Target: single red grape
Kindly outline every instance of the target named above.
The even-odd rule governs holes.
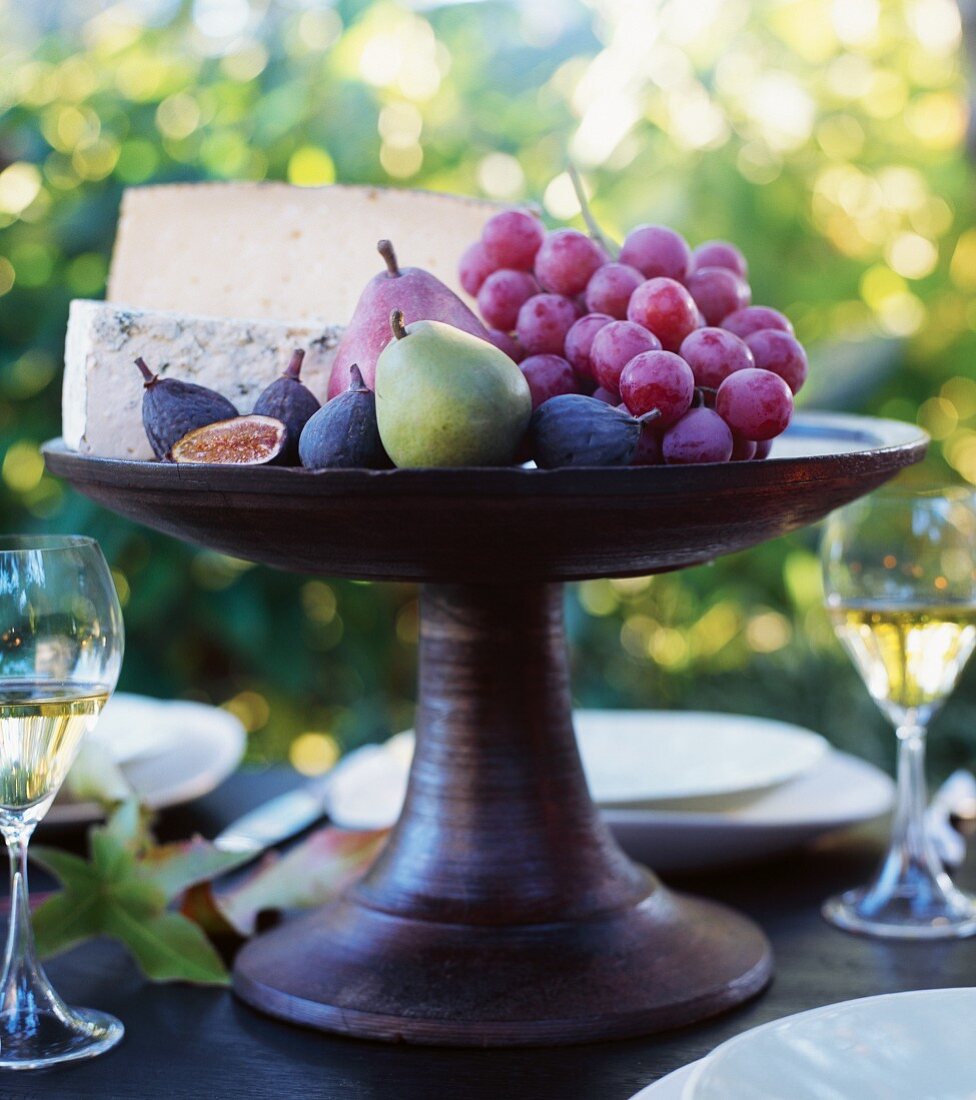
[[[704,327],[691,332],[681,344],[680,355],[690,364],[697,385],[716,389],[726,377],[735,371],[755,366],[752,353],[746,343],[727,330],[715,327]]]
[[[576,320],[565,337],[564,354],[573,367],[578,376],[589,379],[595,379],[590,357],[592,344],[598,331],[613,320],[608,314],[590,313]]]
[[[637,466],[656,465],[661,464],[663,460],[661,442],[661,433],[657,431],[655,422],[646,422],[642,426],[637,448],[630,464]]]
[[[717,267],[731,270],[743,279],[748,279],[748,264],[742,252],[732,243],[720,240],[711,240],[700,245],[693,251],[693,270],[709,267]]]
[[[739,436],[733,435],[733,449],[730,461],[745,461],[750,460],[755,457],[758,444],[754,441],[745,439]]]
[[[561,295],[544,293],[528,299],[519,309],[516,326],[517,336],[520,344],[528,354],[563,354],[566,335],[578,317],[578,306],[570,299]]]
[[[619,394],[615,394],[600,385],[590,395],[595,399],[616,407],[620,404],[619,399]]]
[[[588,282],[585,293],[586,308],[592,312],[608,314],[617,319],[625,319],[630,298],[633,292],[644,280],[642,273],[635,268],[619,262],[612,262],[604,264],[595,271]]]
[[[729,314],[748,306],[751,300],[751,289],[743,279],[728,269],[719,267],[705,267],[696,270],[689,275],[686,281],[686,285],[708,325],[717,325]]]
[[[769,456],[773,444],[773,440],[765,440],[756,442],[756,450],[753,456],[753,460],[764,460]]]
[[[704,407],[697,407],[689,410],[680,420],[665,431],[662,441],[662,453],[665,464],[725,463],[730,460],[734,445],[732,432],[720,416],[712,410]]]
[[[808,370],[808,362],[806,353],[802,345],[789,333],[775,329],[764,329],[751,334],[746,338],[746,342],[752,352],[757,367],[771,371],[784,379],[793,394],[798,393],[807,378]]]
[[[793,334],[793,325],[784,314],[770,307],[762,306],[749,306],[734,312],[722,319],[721,326],[743,339],[758,331],[766,329],[778,329]]]
[[[628,320],[641,325],[657,336],[666,350],[677,351],[687,335],[698,327],[698,310],[687,288],[671,278],[659,277],[650,279],[639,286],[631,297],[627,313]]]
[[[677,354],[662,349],[639,354],[629,361],[620,375],[619,388],[625,405],[632,415],[639,416],[656,409],[661,414],[657,421],[660,426],[666,427],[676,422],[690,409],[694,395],[695,380],[690,366]]]
[[[589,237],[576,229],[558,229],[547,234],[535,257],[534,272],[541,285],[548,291],[568,296],[579,295],[584,291],[593,273],[606,262],[606,256],[600,247]]]
[[[661,342],[644,327],[629,321],[613,321],[598,331],[591,345],[590,359],[595,377],[600,386],[616,396],[619,392],[619,381],[622,370],[634,356],[646,351],[660,350]]]
[[[501,331],[493,328],[488,328],[489,341],[511,358],[514,362],[519,363],[525,356],[525,352],[519,345],[516,339],[508,332]]]
[[[477,241],[469,246],[462,255],[459,262],[459,281],[463,289],[472,297],[476,297],[485,280],[496,268],[489,258],[481,241]]]
[[[532,275],[527,272],[508,269],[502,269],[492,273],[484,282],[477,296],[478,306],[483,318],[488,326],[509,332],[515,328],[519,311],[524,302],[539,293],[539,287]]]
[[[496,270],[502,268],[531,271],[538,251],[545,236],[544,226],[536,216],[522,209],[510,209],[495,214],[484,225],[481,238],[487,258]]]
[[[580,393],[578,381],[569,362],[561,357],[549,354],[529,356],[522,361],[520,368],[528,383],[534,409],[550,398],[559,394]]]
[[[691,266],[691,252],[687,243],[681,235],[667,227],[655,225],[641,225],[632,230],[625,240],[619,256],[620,262],[635,267],[648,279],[662,276],[682,281],[686,278]]]
[[[716,398],[716,411],[736,434],[755,441],[771,439],[784,431],[790,422],[793,410],[792,393],[784,380],[772,372],[756,368],[748,368],[729,375],[719,388]]]

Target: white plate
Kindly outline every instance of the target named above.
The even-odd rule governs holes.
[[[848,754],[832,751],[813,769],[789,783],[761,795],[749,804],[722,811],[634,810],[603,808],[603,815],[623,848],[633,857],[661,872],[695,870],[765,858],[790,850],[827,833],[878,819],[892,808],[895,787],[890,777],[872,764]]]
[[[120,692],[111,699],[89,738],[105,749],[107,758],[118,765],[125,778],[150,808],[160,809],[186,802],[210,792],[236,769],[245,751],[246,733],[240,721],[227,711],[195,702],[158,700]],[[86,824],[103,818],[102,808],[95,802],[74,802],[59,796],[43,821],[61,826]]]
[[[695,1062],[683,1067],[652,1083],[633,1096],[630,1100],[681,1100],[684,1086],[692,1072],[699,1063]]]
[[[890,778],[872,765],[843,753],[829,752],[818,763],[794,780],[758,795],[749,802],[722,809],[697,810],[603,807],[603,814],[624,848],[634,857],[662,871],[687,870],[754,859],[785,851],[827,832],[880,817],[891,808],[894,787]],[[348,755],[335,770],[330,788],[329,812],[336,823],[351,828],[382,828],[395,822],[403,799],[412,748],[411,733],[396,734],[382,749],[372,746]],[[670,718],[684,719],[684,714],[655,713],[642,716],[645,723],[654,720],[670,725]],[[719,729],[731,718],[713,713],[707,717],[712,729]],[[652,770],[657,759],[648,757],[642,765]],[[590,775],[591,788],[599,800],[599,787]],[[742,720],[733,716],[730,720],[738,727]],[[592,760],[584,751],[584,762]]]
[[[683,1088],[682,1100],[969,1100],[976,1096],[976,1049],[973,1042],[973,1022],[976,1017],[976,989],[964,988],[896,993],[844,1002],[774,1021],[728,1040],[695,1066]]]
[[[578,710],[573,714],[581,753],[592,795],[600,805],[636,808],[727,808],[729,799],[740,801],[794,779],[823,760],[830,747],[820,735],[782,722],[740,716],[698,712]],[[362,790],[347,767],[337,781],[333,817],[344,824],[369,826],[396,819],[404,792],[412,747],[412,732],[406,731],[387,742],[393,753],[390,775],[383,775],[383,762],[372,754],[363,759]],[[344,788],[347,783],[355,787],[348,797]]]

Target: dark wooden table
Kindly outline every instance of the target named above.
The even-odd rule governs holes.
[[[819,917],[818,904],[829,892],[865,880],[878,856],[882,833],[871,830],[832,837],[812,850],[753,867],[668,879],[676,885],[735,905],[756,919],[770,936],[776,953],[776,976],[769,990],[751,1003],[712,1022],[657,1037],[565,1048],[480,1051],[405,1047],[328,1037],[258,1016],[225,991],[150,984],[142,980],[121,949],[110,942],[88,943],[48,963],[49,974],[69,1003],[99,1007],[118,1015],[126,1025],[126,1036],[117,1050],[92,1061],[38,1073],[0,1075],[0,1100],[55,1097],[61,1100],[151,1100],[155,1098],[379,1100],[626,1100],[645,1085],[702,1056],[726,1038],[765,1021],[824,1004],[877,993],[919,988],[970,985],[976,983],[976,939],[945,945],[892,945],[856,938],[830,928]],[[166,838],[183,837],[195,830],[210,836],[243,811],[298,782],[293,774],[283,770],[238,775],[209,797],[163,816],[158,832]],[[963,885],[976,886],[975,858],[959,877]]]

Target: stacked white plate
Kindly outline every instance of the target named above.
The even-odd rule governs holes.
[[[976,1093],[976,1054],[972,1039],[972,1023],[976,1009],[976,989],[961,988],[906,992],[859,999],[812,1010],[763,1025],[727,1041],[702,1060],[667,1076],[638,1093],[632,1100],[935,1100],[972,1100]]]
[[[660,871],[688,870],[758,858],[784,851],[827,832],[877,818],[890,810],[894,787],[889,777],[868,763],[831,749],[822,737],[800,727],[763,719],[699,712],[616,711],[578,710],[573,718],[590,790],[619,841],[633,856]],[[349,754],[331,774],[329,814],[336,823],[350,828],[378,828],[393,824],[403,803],[414,737],[408,730],[385,743]]]

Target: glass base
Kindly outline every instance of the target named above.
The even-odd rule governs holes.
[[[121,1022],[109,1014],[89,1009],[69,1009],[64,1013],[41,1010],[32,1016],[29,1027],[25,1027],[25,1016],[22,1010],[15,1013],[0,1013],[0,1069],[33,1069],[94,1057],[107,1051],[116,1045],[125,1033]]]
[[[863,887],[848,891],[827,901],[820,910],[827,921],[848,932],[904,940],[925,940],[956,939],[976,935],[976,898],[952,887],[937,898],[930,897],[922,901],[917,894],[879,898],[876,889]]]

